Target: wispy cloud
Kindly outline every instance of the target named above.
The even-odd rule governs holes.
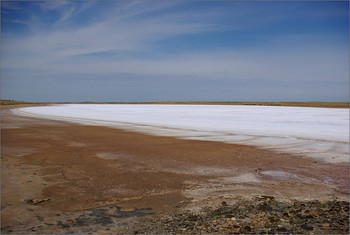
[[[55,22],[55,25],[63,24],[64,23],[72,16],[75,11],[75,9],[76,8],[72,7],[71,8],[65,11],[64,12],[60,18]]]
[[[183,34],[190,34],[208,31],[212,26],[207,23],[193,23],[189,21],[177,22],[172,17],[166,16],[156,16],[141,20],[120,21],[125,18],[161,9],[161,6],[148,8],[144,5],[140,10],[140,5],[137,12],[131,10],[136,7],[135,3],[125,5],[123,10],[118,9],[118,12],[123,12],[115,17],[99,20],[88,25],[77,28],[52,30],[43,30],[25,38],[14,38],[4,42],[5,46],[5,54],[10,57],[17,55],[21,61],[19,64],[31,66],[34,66],[32,58],[26,57],[25,55],[41,57],[43,63],[48,62],[52,63],[59,59],[69,59],[69,57],[99,52],[110,51],[116,52],[130,50],[151,50],[154,43],[165,38]],[[54,25],[62,24],[68,20],[77,10],[73,7],[69,7],[58,20],[54,22]],[[23,63],[27,58],[29,63]],[[50,9],[53,8],[50,3]],[[123,14],[124,9],[127,12]],[[44,64],[38,64],[39,67]],[[130,15],[129,11],[133,12]]]
[[[46,10],[57,10],[65,8],[68,5],[72,5],[70,4],[72,3],[67,0],[60,0],[58,1],[43,1],[36,3],[39,5],[41,9]]]
[[[5,14],[10,12],[8,11],[13,11],[22,10],[22,6],[21,8],[18,2],[4,1],[3,1],[1,2],[2,14],[5,13]]]

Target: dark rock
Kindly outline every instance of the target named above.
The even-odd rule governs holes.
[[[286,228],[282,226],[283,227],[278,227],[277,230],[279,232],[287,232],[287,229]]]
[[[272,223],[279,221],[281,219],[274,217],[269,217],[269,219],[268,220]]]
[[[249,226],[245,226],[244,229],[250,232],[251,231],[251,227]]]
[[[301,225],[301,229],[302,228],[306,230],[309,230],[310,231],[314,229],[313,227],[306,224],[302,224],[304,225]]]

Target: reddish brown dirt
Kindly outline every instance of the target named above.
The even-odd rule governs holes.
[[[180,207],[194,209],[219,202],[221,197],[227,200],[261,194],[273,195],[280,198],[323,199],[337,198],[348,199],[349,169],[346,164],[330,164],[306,158],[284,154],[280,154],[247,146],[236,145],[205,141],[181,140],[170,137],[153,136],[104,127],[74,125],[68,123],[17,116],[10,112],[12,107],[1,107],[1,184],[2,232],[40,232],[96,231],[102,230],[107,226],[97,222],[75,228],[74,225],[68,227],[58,221],[71,220],[78,225],[76,218],[93,209],[118,207],[121,212],[135,212],[142,208],[151,208],[148,212],[163,213]],[[128,224],[128,219],[135,217],[122,214],[121,219],[115,218],[108,226],[120,226]],[[51,199],[36,205],[25,203],[26,199]]]

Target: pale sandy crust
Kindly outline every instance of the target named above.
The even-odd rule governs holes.
[[[216,206],[224,199],[228,204],[240,198],[249,198],[259,195],[272,195],[281,200],[297,199],[304,200],[316,199],[321,200],[337,199],[348,200],[349,192],[349,169],[347,164],[331,164],[296,156],[275,153],[247,146],[233,145],[215,142],[187,140],[180,140],[169,137],[152,136],[103,127],[73,125],[68,123],[17,116],[10,112],[11,107],[1,107],[1,209],[2,233],[17,232],[41,232],[45,233],[103,231],[110,227],[125,227],[137,220],[138,216],[163,213],[181,209],[199,210],[205,206]],[[70,220],[76,224],[68,227],[63,223]],[[33,203],[32,199],[44,200],[40,203]]]

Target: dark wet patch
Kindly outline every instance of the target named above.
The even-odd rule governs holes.
[[[57,222],[57,226],[64,227],[87,226],[96,225],[107,226],[115,224],[113,219],[129,218],[132,217],[140,217],[155,214],[151,212],[153,208],[144,208],[136,209],[133,211],[121,211],[121,207],[116,206],[112,206],[108,208],[94,209],[87,211],[81,215],[77,218],[65,220],[64,222],[60,221]]]
[[[58,221],[56,225],[62,227],[63,228],[67,228],[71,226],[67,224],[62,222],[63,221]]]
[[[3,226],[5,227],[1,227],[1,233],[9,233],[13,232],[13,231],[10,226]]]

